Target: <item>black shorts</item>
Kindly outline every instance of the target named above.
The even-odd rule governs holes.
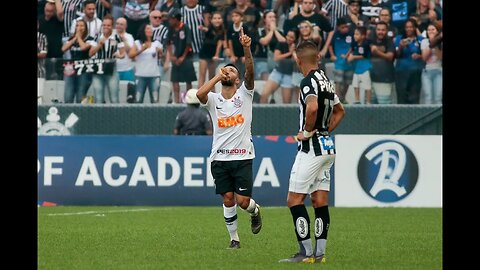
[[[253,183],[253,171],[252,166],[253,160],[249,159],[247,160],[217,161],[211,161],[211,172],[214,179],[215,184],[216,194],[223,194],[229,192],[234,192],[240,195],[251,197],[252,193]]]
[[[197,81],[195,70],[193,64],[192,57],[188,57],[178,66],[172,63],[171,80],[173,82],[190,82]]]

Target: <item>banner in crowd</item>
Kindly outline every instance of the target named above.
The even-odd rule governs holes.
[[[76,75],[80,75],[84,73],[96,74],[101,75],[112,75],[114,70],[115,62],[114,60],[104,59],[85,59],[83,60],[65,60],[63,66],[64,64],[64,75],[69,76],[76,74]]]
[[[216,195],[213,178],[211,175],[209,157],[211,149],[212,137],[208,136],[38,136],[38,199],[60,205],[221,205],[222,201],[220,195]],[[253,176],[254,182],[253,197],[259,204],[267,206],[286,206],[286,201],[290,171],[297,151],[297,144],[291,136],[258,136],[253,138],[256,155],[253,164]]]
[[[392,206],[397,207],[442,207],[442,136],[438,135],[335,135],[337,151],[335,175],[335,206],[350,207]]]

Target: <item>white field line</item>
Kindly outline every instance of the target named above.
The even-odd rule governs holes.
[[[84,215],[104,213],[114,213],[133,212],[148,211],[153,210],[155,210],[151,208],[149,209],[133,209],[119,210],[101,211],[87,211],[81,212],[63,213],[58,213],[48,214],[48,216],[61,216],[80,215]]]

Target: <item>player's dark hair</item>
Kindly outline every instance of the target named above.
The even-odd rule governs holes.
[[[295,50],[298,57],[303,60],[310,62],[314,60],[316,61],[316,57],[318,54],[318,44],[310,40],[306,40],[304,41],[303,41],[297,46]]]
[[[311,49],[318,50],[318,47],[316,43],[311,40],[304,40],[306,41],[302,41],[296,48],[296,53],[298,54],[302,52],[303,50],[307,49]]]
[[[238,68],[232,63],[229,63],[225,65],[224,68],[230,66],[234,67],[237,71],[238,76],[240,79],[241,76]]]

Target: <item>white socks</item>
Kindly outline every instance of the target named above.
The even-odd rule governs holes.
[[[258,213],[258,208],[256,206],[256,202],[252,199],[254,198],[250,198],[250,202],[248,207],[245,209],[244,210],[249,213],[250,213],[251,216],[256,216]]]
[[[223,205],[224,213],[224,217],[227,229],[230,235],[230,239],[233,240],[239,241],[238,230],[237,232],[238,224],[236,208],[236,203],[234,206],[230,207]]]

